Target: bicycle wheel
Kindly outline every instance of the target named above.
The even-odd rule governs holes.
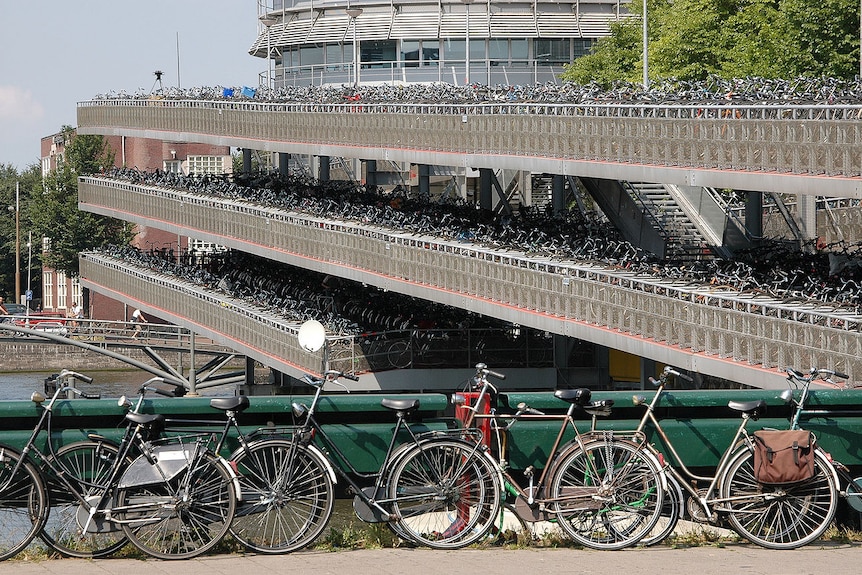
[[[770,549],[793,549],[807,544],[819,538],[831,524],[837,505],[837,490],[831,465],[827,457],[819,450],[815,450],[815,475],[811,480],[789,485],[766,485],[758,483],[754,475],[753,453],[746,448],[735,455],[720,483],[720,493],[729,509],[728,520],[734,530],[749,541]]]
[[[657,544],[663,541],[672,534],[677,525],[682,513],[684,498],[682,488],[677,479],[668,473],[666,473],[667,487],[661,511],[661,515],[654,528],[639,541],[639,545],[648,546]]]
[[[6,447],[0,447],[0,527],[0,560],[8,559],[26,548],[39,532],[44,523],[48,506],[48,495],[40,473],[36,467],[28,461],[24,461],[16,472],[15,468],[22,456],[18,453]]]
[[[475,446],[455,440],[429,440],[407,452],[394,467],[387,479],[388,493],[392,506],[392,513],[398,518],[392,531],[416,543],[439,549],[454,549],[469,545],[487,535],[498,519],[501,502],[501,490],[495,464]]]
[[[332,479],[326,465],[317,454],[302,445],[286,440],[271,439],[253,443],[247,451],[241,449],[232,459],[236,466],[241,488],[241,501],[231,526],[231,532],[236,539],[248,548],[258,552],[274,554],[295,551],[312,543],[322,532],[328,523],[333,511],[335,496]]]
[[[568,536],[587,547],[612,550],[621,549],[636,544],[652,530],[660,518],[664,496],[659,469],[638,445],[622,441],[594,441],[582,447],[576,446],[561,455],[560,462],[553,474],[549,489],[551,510],[555,512],[560,526]]]
[[[48,474],[49,510],[46,522],[40,534],[41,539],[52,548],[68,557],[91,558],[108,556],[123,547],[127,541],[122,529],[119,525],[106,519],[104,509],[99,511],[91,518],[89,514],[89,507],[80,503],[79,495],[93,505],[97,504],[100,498],[110,487],[108,483],[117,463],[118,451],[116,446],[102,442],[76,442],[63,447],[57,453],[53,464],[63,471],[66,478],[75,488],[78,493],[69,493],[67,486]]]
[[[228,531],[235,512],[236,494],[232,475],[221,461],[212,454],[206,453],[191,461],[186,469],[168,481],[120,488],[117,495],[117,505],[111,512],[116,516],[129,540],[143,552],[160,559],[186,559],[201,555],[217,544]]]

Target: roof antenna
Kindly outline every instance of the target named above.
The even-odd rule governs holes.
[[[155,80],[153,86],[151,89],[151,94],[155,88],[155,87],[157,83],[159,87],[159,91],[163,90],[162,78],[163,72],[159,70],[154,71]]]

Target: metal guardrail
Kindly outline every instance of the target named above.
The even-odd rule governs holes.
[[[731,359],[742,364],[772,368],[793,365],[831,365],[855,378],[862,376],[862,320],[857,311],[817,302],[792,304],[764,295],[639,275],[586,262],[553,260],[349,222],[340,222],[258,206],[98,178],[79,179],[80,202],[109,215],[134,220],[172,222],[187,233],[295,265],[330,273],[452,305],[480,309],[484,313],[548,331],[594,341],[612,337],[615,347],[643,355],[643,345],[659,345],[665,355],[669,347],[689,354]],[[144,301],[165,301],[164,293],[140,287],[141,280],[153,283],[152,278],[101,277],[105,265],[90,266],[95,256],[83,256],[81,277],[114,286],[120,292],[140,295]],[[205,325],[222,326],[231,315],[206,317]],[[270,353],[293,353],[278,341]],[[266,336],[251,329],[249,342]],[[609,334],[633,335],[634,341]],[[233,335],[243,341],[244,335],[234,329]]]
[[[132,99],[87,101],[78,103],[78,124],[80,133],[101,133],[118,130],[143,134],[192,134],[241,140],[295,143],[310,151],[308,146],[342,146],[363,149],[386,149],[398,154],[469,154],[479,162],[490,157],[537,158],[726,171],[779,175],[786,174],[851,178],[862,177],[862,132],[859,128],[862,105],[771,105],[700,104],[684,105],[528,103],[433,104],[381,103],[271,103],[265,102]],[[849,189],[858,196],[861,188],[854,184]]]

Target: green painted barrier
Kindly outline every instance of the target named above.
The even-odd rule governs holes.
[[[780,398],[777,390],[671,391],[663,397],[657,412],[664,428],[687,465],[703,469],[713,467],[731,439],[739,421],[739,415],[727,408],[728,401],[767,400],[767,417],[749,424],[750,431],[764,427],[787,428],[790,409]],[[334,394],[321,398],[316,417],[359,471],[369,472],[377,469],[384,456],[396,416],[380,406],[380,399],[393,395],[363,394]],[[804,421],[804,427],[815,432],[822,446],[837,460],[862,471],[862,390],[818,390],[811,393],[808,408],[827,412]],[[114,400],[76,400],[59,401],[55,406],[54,429],[57,446],[85,439],[89,432],[116,438],[123,431],[123,412]],[[559,422],[520,421],[511,428],[509,444],[509,464],[516,470],[532,465],[542,467],[559,428]],[[294,401],[310,403],[310,396],[251,396],[251,407],[238,416],[244,432],[294,425],[290,404]],[[30,401],[0,401],[0,442],[19,448],[27,439],[42,410]],[[223,414],[209,407],[209,398],[158,399],[146,400],[143,413],[164,413],[169,418],[209,421],[216,427],[225,420]],[[652,397],[651,392],[593,392],[593,399],[614,399],[612,416],[597,420],[598,429],[625,431],[635,428],[645,408],[632,405],[631,397],[636,394]],[[404,398],[419,398],[421,409],[415,418],[418,431],[446,429],[456,425],[447,394],[400,394]],[[550,413],[566,411],[568,404],[545,392],[510,392],[499,395],[497,407],[500,412],[514,412],[518,403],[524,402],[536,409]],[[579,424],[579,429],[587,431],[592,423],[585,417]],[[229,441],[228,448],[233,449],[237,442]]]

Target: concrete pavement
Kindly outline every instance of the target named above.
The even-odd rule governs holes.
[[[661,545],[650,548],[636,548],[613,552],[592,550],[540,548],[516,549],[487,548],[440,551],[407,548],[328,552],[315,550],[277,556],[242,554],[210,556],[184,561],[169,561],[126,559],[21,561],[14,559],[0,564],[0,575],[273,575],[279,574],[324,575],[440,575],[465,574],[522,575],[552,573],[586,575],[654,575],[658,574],[677,575],[830,575],[859,574],[862,544],[821,543],[790,551],[770,551],[750,544],[732,543],[721,547],[709,546],[678,548]]]

